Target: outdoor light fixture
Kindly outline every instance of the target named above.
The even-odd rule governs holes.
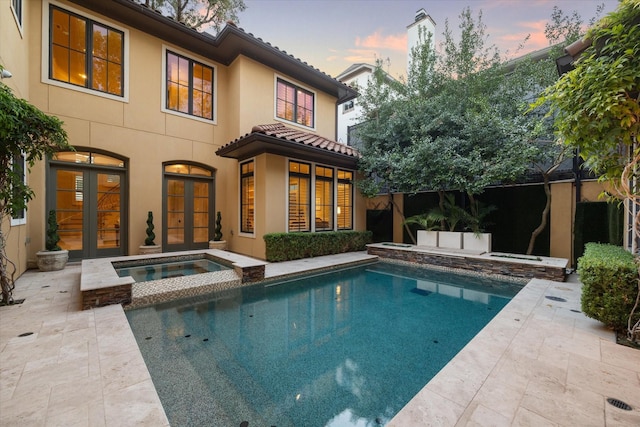
[[[1,79],[7,78],[11,78],[12,77],[12,73],[5,69],[2,69],[0,76]]]

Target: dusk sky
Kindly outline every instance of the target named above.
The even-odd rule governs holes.
[[[406,74],[406,58],[407,52],[406,29],[413,21],[416,10],[423,8],[436,23],[436,43],[441,42],[446,19],[451,30],[457,30],[460,12],[468,5],[471,9],[475,18],[481,10],[489,39],[489,44],[495,44],[503,55],[512,57],[521,43],[530,35],[524,48],[517,56],[546,47],[548,44],[544,36],[544,24],[549,22],[554,4],[567,14],[576,10],[586,24],[596,15],[597,5],[604,4],[604,11],[601,17],[616,9],[617,0],[245,0],[247,9],[239,14],[239,27],[334,77],[354,63],[374,63],[376,58],[389,59],[390,65],[388,72],[395,77]]]

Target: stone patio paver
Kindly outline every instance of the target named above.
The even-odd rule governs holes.
[[[640,351],[615,344],[613,333],[580,313],[580,284],[574,276],[564,283],[534,279],[387,425],[408,426],[636,426],[640,425]],[[80,264],[71,264],[59,272],[28,271],[18,279],[14,297],[27,299],[23,304],[0,308],[0,426],[167,426],[168,422],[121,305],[82,310],[80,294]],[[318,272],[345,263],[364,262],[372,258],[364,253],[353,253],[266,265],[265,276],[269,279],[310,271]],[[624,411],[607,404],[606,397],[614,397],[632,405],[633,411]],[[548,300],[547,295],[563,297],[566,302]],[[19,338],[25,331],[33,334]]]

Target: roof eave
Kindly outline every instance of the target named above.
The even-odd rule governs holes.
[[[217,150],[216,155],[227,158],[231,158],[241,161],[265,153],[274,154],[314,162],[324,163],[329,165],[353,169],[357,168],[358,157],[349,155],[316,147],[290,141],[280,138],[260,133],[253,133]]]
[[[229,65],[241,54],[262,63],[305,84],[336,97],[339,104],[357,97],[357,91],[304,62],[232,25],[227,25],[215,36],[197,31],[158,12],[132,0],[69,0],[81,6],[151,35],[225,65]]]

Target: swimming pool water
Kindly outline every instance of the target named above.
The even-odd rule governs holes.
[[[503,308],[522,286],[518,284],[383,263],[376,264],[305,277],[275,286],[252,286],[198,299],[184,300],[128,311],[127,315],[171,425],[182,426],[237,426],[247,420],[250,426],[383,426],[481,329]]]
[[[203,273],[219,271],[228,269],[230,268],[205,258],[201,259],[160,263],[156,264],[149,264],[137,266],[132,266],[120,268],[116,268],[119,277],[131,276],[137,282],[141,282]]]

